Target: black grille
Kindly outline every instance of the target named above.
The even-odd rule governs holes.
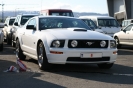
[[[86,58],[74,57],[69,57],[68,56],[67,61],[75,61],[80,62],[78,61],[83,62],[84,62],[91,61],[89,62],[98,61],[109,61],[110,59],[110,57],[106,57],[98,58]]]
[[[74,40],[69,40],[68,43],[68,48],[106,48],[108,47],[108,40],[105,40],[104,41],[106,41],[106,46],[105,47],[101,47],[100,44],[101,41],[103,41],[103,40],[76,40],[77,41],[78,41],[78,46],[76,47],[72,47],[71,44],[71,42]],[[89,45],[89,44],[86,43],[93,43]]]

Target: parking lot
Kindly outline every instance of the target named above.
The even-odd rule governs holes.
[[[118,88],[133,88],[133,48],[131,47],[124,46],[120,49],[118,51],[118,56],[117,60],[114,65],[111,69],[99,69],[96,64],[77,65],[55,65],[51,71],[46,71],[48,72],[39,69],[37,62],[37,61],[32,59],[28,57],[27,58],[24,62],[23,60],[24,64],[28,67],[28,70],[25,72],[2,72],[5,71],[9,66],[13,66],[12,65],[17,67],[15,53],[15,49],[9,45],[5,44],[4,43],[4,48],[3,52],[0,52],[0,88],[66,88],[64,87],[73,88]]]

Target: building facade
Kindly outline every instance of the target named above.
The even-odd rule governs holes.
[[[129,19],[133,19],[133,0],[107,0],[108,12],[109,16],[115,17],[120,24],[121,24],[123,20]]]

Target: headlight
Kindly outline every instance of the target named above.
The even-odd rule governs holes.
[[[106,45],[106,41],[101,41],[100,44],[101,47],[105,47]]]
[[[116,48],[116,41],[114,40],[110,40],[110,48]]]
[[[76,47],[78,44],[79,43],[75,40],[74,39],[71,43],[72,48],[73,47]]]
[[[56,40],[58,41],[54,41],[53,44],[53,46],[57,48],[60,46],[60,41]]]
[[[60,46],[60,48],[64,47],[65,40],[53,40],[52,44],[51,42],[51,47],[54,47],[59,48]]]

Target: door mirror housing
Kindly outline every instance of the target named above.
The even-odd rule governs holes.
[[[124,32],[126,32],[126,30],[121,30]]]
[[[4,26],[7,26],[7,24],[4,24]]]
[[[97,27],[100,29],[103,27],[99,26]]]
[[[18,26],[18,22],[15,22],[14,25],[17,26]]]

